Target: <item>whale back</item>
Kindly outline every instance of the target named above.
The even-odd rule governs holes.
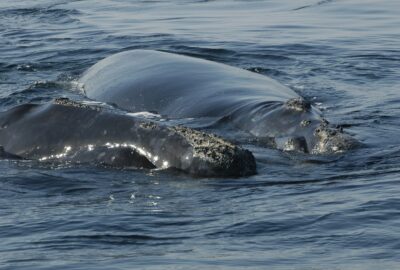
[[[315,153],[336,152],[349,149],[356,145],[355,141],[338,129],[330,127],[319,110],[303,99],[289,88],[268,77],[238,68],[197,58],[150,50],[133,50],[116,54],[106,58],[93,66],[80,79],[87,97],[95,100],[113,104],[122,109],[135,112],[146,111],[156,112],[169,118],[216,117],[221,120],[226,119],[237,128],[253,135],[258,139],[268,138],[268,144],[279,149]]]
[[[151,164],[158,168],[167,168],[172,167],[195,175],[206,176],[238,176],[254,174],[256,170],[254,158],[250,152],[225,141],[218,137],[182,127],[170,127],[107,110],[100,107],[87,105],[71,101],[67,99],[59,99],[46,104],[24,104],[0,113],[0,142],[2,152],[27,159],[36,159],[45,161],[102,162],[110,164],[131,164],[149,168]]]
[[[80,81],[83,85],[85,94],[92,99],[116,105],[121,108],[132,112],[149,111],[155,111],[173,118],[224,116],[234,111],[245,103],[255,101],[279,101],[283,102],[288,99],[299,97],[295,92],[272,79],[246,70],[206,60],[163,52],[147,50],[133,50],[113,55],[102,60],[93,66],[81,77]]]

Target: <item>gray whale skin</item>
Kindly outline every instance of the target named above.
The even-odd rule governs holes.
[[[216,136],[183,127],[170,127],[106,109],[102,107],[75,102],[65,98],[61,98],[45,104],[24,104],[0,113],[0,155],[6,158],[18,158],[38,160],[49,162],[93,163],[119,167],[152,168],[168,168],[172,167],[197,176],[243,176],[256,174],[256,165],[253,155],[248,151],[234,145]]]
[[[333,127],[323,117],[320,111],[289,88],[268,77],[245,70],[206,60],[164,52],[148,50],[132,50],[115,54],[100,61],[85,72],[80,80],[86,95],[91,99],[115,105],[120,108],[132,112],[155,111],[170,118],[219,117],[226,120],[235,127],[252,135],[258,140],[276,148],[284,150],[292,150],[316,154],[341,152],[357,146],[358,142],[339,128]]]

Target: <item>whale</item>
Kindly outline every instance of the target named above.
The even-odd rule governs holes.
[[[263,75],[235,67],[207,60],[171,53],[152,50],[144,50],[140,49],[121,52],[107,57],[95,64],[82,74],[79,80],[83,93],[90,99],[107,103],[124,110],[131,112],[155,112],[170,119],[203,118],[211,117],[227,123],[235,129],[243,131],[263,145],[286,151],[296,151],[313,154],[324,154],[339,153],[353,148],[359,145],[358,141],[347,133],[340,127],[330,124],[324,117],[321,111],[294,91],[273,79]]]
[[[238,176],[248,176],[256,173],[256,165],[254,157],[250,152],[217,136],[181,126],[170,126],[133,116],[126,113],[98,104],[74,101],[67,98],[59,98],[50,102],[39,104],[29,103],[16,106],[0,113],[0,155],[6,158],[15,158],[54,163],[91,164],[128,168],[159,169],[165,169],[172,168],[196,176],[217,177]]]

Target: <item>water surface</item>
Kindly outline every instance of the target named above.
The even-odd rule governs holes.
[[[399,90],[400,64],[400,3],[396,0],[373,1],[369,0],[305,0],[200,1],[193,0],[155,1],[104,0],[100,1],[1,0],[0,5],[0,110],[27,102],[42,102],[61,96],[84,100],[76,86],[76,80],[83,71],[99,60],[114,53],[135,48],[157,49],[217,61],[267,75],[288,86],[318,106],[330,121],[344,125],[347,131],[364,143],[364,147],[333,157],[316,157],[290,154],[246,144],[257,156],[259,175],[238,179],[199,179],[184,175],[159,171],[116,170],[92,166],[52,165],[29,161],[0,160],[0,269],[245,269],[374,269],[378,268],[397,269],[400,262],[400,94]]]

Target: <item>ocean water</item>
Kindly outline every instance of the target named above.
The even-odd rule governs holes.
[[[0,269],[378,269],[400,269],[400,2],[396,0],[298,0],[235,0],[204,1],[198,0],[79,0],[0,0],[0,111],[28,101],[39,103],[61,96],[76,99],[85,99],[76,88],[76,80],[83,71],[101,59],[116,52],[137,48],[156,49],[208,59],[264,74],[288,86],[318,106],[330,121],[344,126],[347,131],[363,143],[361,148],[336,156],[296,155],[245,144],[257,157],[258,175],[237,179],[197,178],[165,171],[121,170],[91,166],[52,165],[31,161],[0,160]]]

